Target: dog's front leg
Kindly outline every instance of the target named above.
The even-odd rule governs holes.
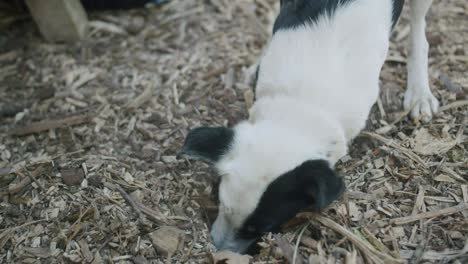
[[[439,104],[438,101],[432,93],[429,86],[428,57],[429,45],[427,41],[425,32],[426,26],[425,17],[432,3],[432,0],[411,0],[410,5],[411,9],[410,14],[410,24],[411,28],[410,39],[409,55],[407,64],[408,68],[408,73],[407,90],[405,94],[404,103],[405,110],[406,109],[412,108],[410,115],[413,119],[420,120],[423,122],[429,122],[434,114],[437,112]]]

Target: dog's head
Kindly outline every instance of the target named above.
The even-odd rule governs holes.
[[[185,155],[206,161],[214,165],[222,178],[219,189],[219,212],[211,232],[216,248],[239,252],[245,252],[250,245],[264,233],[273,232],[278,232],[281,226],[302,210],[309,208],[313,210],[320,210],[339,197],[345,186],[341,177],[337,176],[328,163],[312,150],[308,151],[301,138],[284,138],[288,133],[277,126],[273,132],[271,126],[254,125],[244,122],[233,128],[217,127],[205,127],[197,128],[189,132],[182,151]]]

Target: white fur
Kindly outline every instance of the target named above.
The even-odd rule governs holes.
[[[347,145],[363,128],[371,108],[377,99],[379,74],[388,50],[391,26],[392,0],[359,0],[339,9],[332,17],[323,16],[316,23],[291,30],[280,30],[274,34],[261,59],[259,77],[257,84],[257,101],[250,111],[250,118],[235,127],[235,136],[230,151],[215,165],[223,178],[219,189],[220,211],[211,231],[217,248],[243,252],[251,241],[236,240],[235,233],[255,208],[267,186],[282,174],[311,159],[326,159],[332,167],[347,151]],[[411,0],[411,13],[410,55],[408,59],[408,89],[405,95],[404,108],[414,107],[411,113],[412,118],[422,116],[422,121],[428,121],[437,110],[439,101],[430,92],[428,72],[428,46],[425,34],[425,16],[433,0]]]
[[[219,189],[220,211],[212,230],[212,236],[218,248],[242,251],[246,244],[235,241],[235,231],[255,208],[262,194],[270,183],[282,174],[311,159],[326,159],[333,166],[337,160],[346,154],[347,143],[357,135],[364,126],[371,107],[377,99],[379,74],[388,50],[391,26],[392,0],[359,0],[345,7],[339,8],[332,18],[323,15],[315,24],[291,30],[281,30],[275,33],[267,47],[261,60],[257,91],[257,100],[250,112],[250,119],[241,123],[235,127],[235,136],[231,150],[215,165],[223,178]]]
[[[411,115],[412,118],[420,118],[424,122],[428,122],[432,117],[433,113],[437,112],[439,104],[438,101],[431,92],[429,85],[428,66],[428,54],[429,46],[425,34],[425,30],[426,26],[425,17],[431,5],[432,0],[412,0],[410,3],[411,10],[410,25],[411,29],[410,40],[409,55],[407,64],[408,68],[408,78],[407,89],[404,100],[404,105],[405,109],[410,109],[412,106]]]

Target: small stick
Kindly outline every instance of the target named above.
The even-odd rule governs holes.
[[[168,224],[172,222],[165,218],[167,217],[162,215],[158,212],[140,203],[138,203],[138,205],[142,212],[150,218],[155,222],[159,224]]]
[[[461,203],[459,205],[432,212],[428,212],[410,216],[397,218],[392,219],[390,223],[393,224],[400,225],[409,223],[417,221],[423,219],[432,218],[444,215],[449,215],[457,213],[468,209],[468,203]]]
[[[117,191],[119,192],[124,199],[132,208],[137,214],[140,220],[142,221],[144,220],[144,216],[140,208],[136,202],[121,186],[109,183],[105,182],[107,183],[104,183],[104,186],[112,190]]]
[[[135,200],[120,186],[115,184],[108,183],[104,183],[104,186],[112,190],[117,191],[120,193],[125,200],[133,209],[138,215],[139,218],[143,223],[145,219],[145,215],[146,215],[157,224],[167,224],[170,222],[166,218],[156,211],[146,206]]]
[[[153,98],[153,95],[156,89],[156,87],[160,85],[160,81],[159,80],[155,82],[157,83],[148,84],[148,85],[143,92],[126,105],[125,107],[130,110],[134,110],[137,109],[148,101]]]
[[[293,264],[304,263],[304,261],[301,256],[296,256],[296,262],[293,262],[294,256],[294,250],[287,240],[283,237],[279,235],[276,235],[275,237],[276,243],[277,241],[278,246],[281,250],[283,252],[283,256],[287,259],[289,263]]]
[[[424,200],[425,194],[424,196],[425,190],[424,188],[420,186],[419,189],[418,195],[417,196],[416,201],[413,208],[411,216],[412,215],[416,215],[419,211],[422,206],[423,202],[424,204]]]
[[[387,125],[376,130],[378,131],[375,131],[379,134],[384,134],[391,130],[396,124],[409,114],[416,104],[414,103],[411,107],[404,111],[398,114],[394,121]]]
[[[298,236],[296,244],[294,250],[293,259],[292,263],[296,263],[298,254],[299,245],[301,241],[303,234],[310,224],[310,222],[303,227]]]
[[[10,194],[14,194],[18,193],[24,188],[31,183],[31,179],[28,177],[24,177],[19,183],[14,185],[10,185],[9,188],[8,193]]]
[[[309,215],[310,219],[314,219],[331,229],[346,237],[350,241],[358,248],[359,248],[366,257],[370,260],[375,263],[403,263],[403,261],[392,257],[387,254],[380,252],[363,241],[357,236],[348,230],[332,220],[322,216],[318,215]]]
[[[36,177],[32,175],[28,170],[26,173],[29,178],[44,192],[48,191],[42,186],[42,185],[36,178]],[[17,173],[20,174],[20,172]]]
[[[78,115],[56,120],[45,120],[31,123],[23,127],[19,127],[12,129],[9,134],[17,136],[23,136],[27,135],[41,132],[62,127],[67,126],[77,125],[89,122],[92,117],[86,114],[84,115]]]
[[[8,189],[8,193],[10,194],[14,194],[18,193],[31,183],[34,180],[43,191],[45,191],[44,187],[43,187],[34,179],[41,174],[44,169],[44,165],[43,167],[42,165],[37,168],[31,173],[27,173],[29,177],[24,176],[21,172],[17,172],[18,174],[23,176],[23,179],[18,183],[14,185],[10,185]]]
[[[462,193],[463,197],[463,201],[466,203],[468,203],[468,185],[461,185]]]
[[[0,239],[3,239],[8,232],[15,231],[24,227],[35,224],[48,221],[45,219],[39,219],[41,220],[37,220],[25,223],[19,226],[2,229],[2,233],[0,233]]]
[[[386,114],[385,109],[384,109],[382,101],[380,97],[378,97],[377,101],[377,105],[381,115],[381,118],[385,118]]]
[[[368,229],[364,227],[362,230],[362,234],[366,240],[370,243],[376,248],[381,251],[386,253],[390,253],[390,250],[380,241],[376,238],[374,234],[371,233]]]
[[[427,164],[420,157],[410,150],[406,148],[400,146],[393,141],[375,133],[369,132],[362,132],[361,134],[368,137],[373,138],[395,149],[399,150],[399,151],[410,159],[417,163],[418,163],[424,167],[425,170],[427,168]]]
[[[468,100],[459,100],[461,101],[456,101],[450,104],[446,105],[445,105],[439,108],[439,111],[442,112],[443,112],[450,109],[455,108],[466,106],[468,106]]]
[[[224,73],[225,71],[226,73],[226,66],[223,66],[219,68],[216,68],[207,72],[202,78],[203,80],[207,80],[213,77],[215,77]]]

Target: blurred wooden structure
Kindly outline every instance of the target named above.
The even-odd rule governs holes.
[[[38,26],[41,33],[45,39],[51,42],[74,42],[80,40],[86,35],[88,22],[87,15],[80,1],[81,0],[26,0],[26,3],[34,20]]]

